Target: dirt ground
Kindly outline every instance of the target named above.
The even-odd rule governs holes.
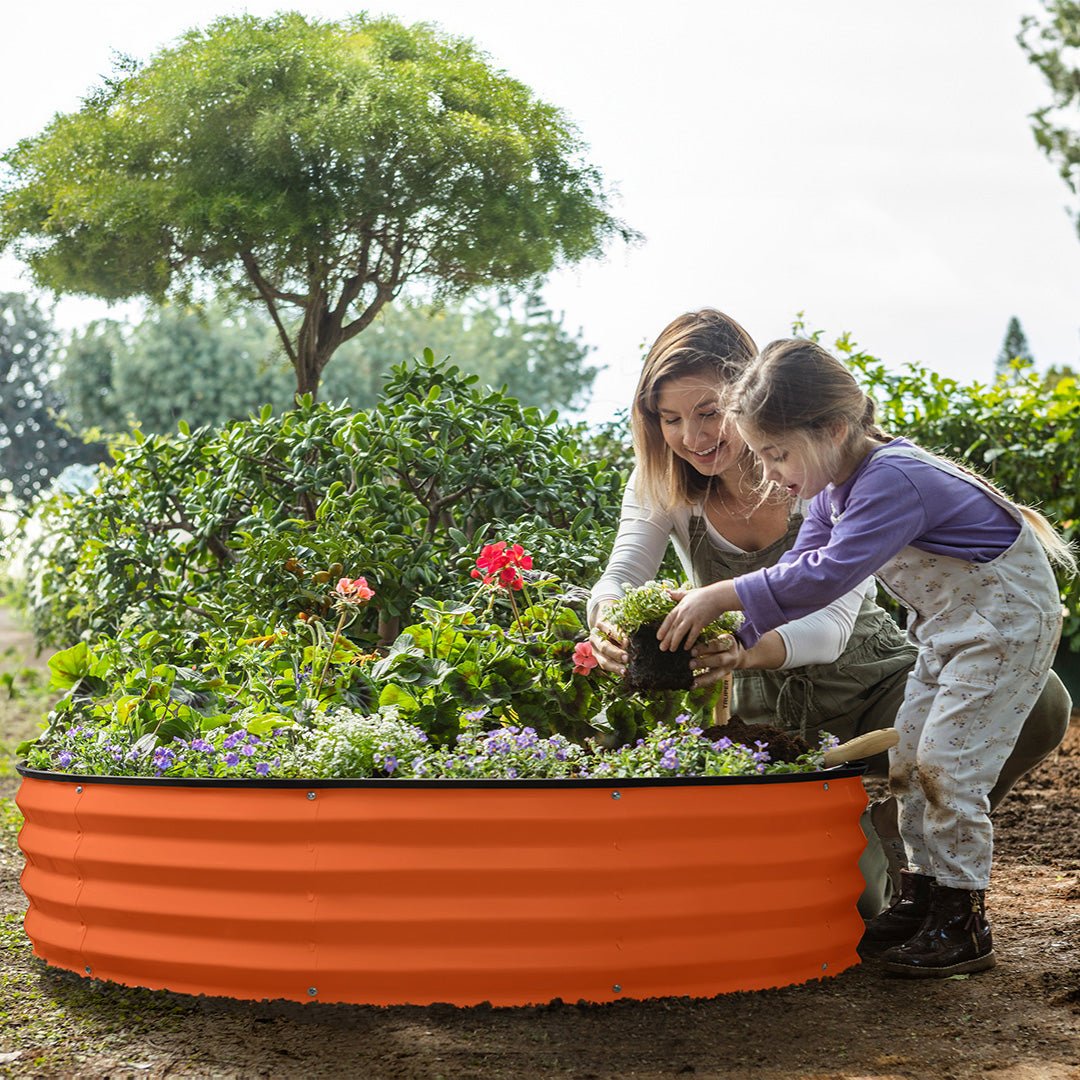
[[[996,815],[997,866],[987,906],[994,922],[998,967],[984,974],[926,983],[889,977],[868,963],[815,984],[701,1000],[667,999],[594,1006],[559,1003],[537,1008],[367,1007],[240,1003],[126,989],[50,970],[34,957],[20,926],[25,903],[17,884],[22,862],[15,840],[18,822],[11,800],[19,781],[9,765],[0,775],[4,829],[0,830],[0,1076],[101,1078],[148,1077],[506,1078],[565,1077],[583,1080],[684,1077],[828,1080],[983,1077],[989,1080],[1080,1080],[1080,712],[1057,756],[1023,781]],[[29,642],[0,606],[0,673],[27,661]],[[10,759],[15,741],[34,729],[25,716],[0,702],[0,746]]]

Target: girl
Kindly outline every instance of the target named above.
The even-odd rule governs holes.
[[[1061,626],[1061,600],[1049,559],[1074,572],[1073,554],[1039,513],[1011,502],[992,484],[902,439],[890,439],[874,422],[875,407],[843,365],[814,342],[790,339],[769,345],[734,386],[730,406],[740,433],[762,464],[765,477],[795,498],[813,500],[794,546],[776,565],[687,592],[659,628],[661,648],[676,649],[724,610],[743,610],[748,618],[737,636],[749,648],[766,632],[828,604],[871,572],[909,611],[908,633],[919,650],[896,721],[901,741],[890,754],[890,788],[900,804],[899,823],[911,872],[903,876],[901,899],[867,925],[864,953],[880,949],[887,970],[906,975],[941,977],[991,968],[995,960],[984,906],[992,853],[990,797],[1026,718],[1046,685]]]

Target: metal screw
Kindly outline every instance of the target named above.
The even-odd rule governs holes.
[[[821,966],[822,971],[827,970],[829,964],[825,963],[824,962]]]
[[[829,785],[826,781],[823,785],[823,789],[826,791],[829,790]]]
[[[90,965],[86,965],[84,969],[86,974],[90,975],[92,971],[92,969]]]
[[[317,995],[317,988],[313,986],[308,988],[308,995],[313,997]]]
[[[613,992],[617,993],[621,993],[622,989],[621,984],[615,983],[612,987]]]
[[[307,794],[307,800],[314,800],[316,797],[316,793],[310,790]]]
[[[611,796],[613,800],[619,800],[621,797],[621,793],[618,791],[614,791]]]
[[[78,785],[75,790],[76,790],[76,793],[82,793],[83,791],[83,787],[82,785]]]

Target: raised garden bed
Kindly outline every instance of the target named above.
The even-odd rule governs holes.
[[[858,962],[861,832],[857,821],[867,801],[857,766],[819,772],[748,777],[533,781],[408,780],[234,781],[83,777],[24,769],[17,802],[26,820],[18,841],[28,860],[21,881],[30,903],[24,926],[38,956],[57,967],[126,985],[235,998],[374,1004],[524,1005],[560,1000],[597,1002],[671,995],[699,997],[794,984],[835,975]]]

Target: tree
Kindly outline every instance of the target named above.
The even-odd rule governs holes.
[[[69,464],[98,462],[102,457],[100,449],[86,446],[57,421],[57,413],[62,404],[53,380],[53,352],[56,336],[50,321],[33,300],[19,294],[0,294],[0,495],[10,494],[19,502],[28,502],[47,487],[50,481]]]
[[[1014,360],[1019,360],[1029,365],[1035,362],[1030,352],[1027,340],[1017,316],[1012,316],[1009,321],[1001,349],[995,362],[994,370],[997,377],[1009,377],[1014,370],[1012,366]]]
[[[1037,144],[1049,158],[1057,164],[1059,173],[1074,195],[1080,195],[1080,132],[1075,123],[1077,107],[1080,103],[1080,69],[1077,65],[1075,50],[1080,49],[1080,3],[1075,0],[1041,0],[1046,20],[1042,22],[1030,15],[1023,17],[1017,40],[1030,62],[1038,68],[1048,82],[1052,95],[1051,103],[1031,113],[1032,128]],[[1080,213],[1073,211],[1076,227],[1080,232]]]
[[[188,33],[142,66],[125,59],[75,113],[57,116],[39,135],[23,140],[3,157],[10,173],[0,189],[0,245],[26,258],[39,285],[107,298],[186,296],[209,283],[265,305],[296,374],[298,393],[316,393],[322,371],[337,348],[361,332],[408,281],[425,284],[439,297],[533,281],[559,264],[597,255],[612,235],[636,236],[609,213],[600,174],[585,161],[577,131],[559,110],[536,99],[528,88],[495,69],[472,43],[427,26],[359,15],[334,24],[287,13],[268,18],[228,17]]]
[[[62,352],[58,384],[66,402],[64,418],[77,430],[99,429],[110,432],[124,431],[137,422],[146,433],[172,433],[182,418],[192,426],[221,426],[230,420],[243,419],[269,402],[277,411],[287,407],[291,399],[289,369],[282,361],[273,328],[266,319],[236,313],[218,302],[205,307],[170,305],[151,309],[144,320],[131,327],[113,320],[100,320],[73,335]]]

